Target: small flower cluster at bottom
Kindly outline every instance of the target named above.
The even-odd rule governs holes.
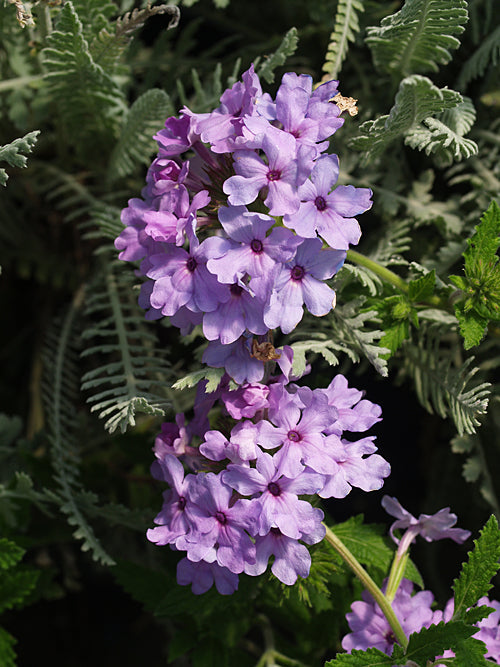
[[[348,387],[346,378],[338,374],[326,389],[311,389],[288,382],[284,376],[272,377],[267,384],[246,384],[232,390],[227,376],[214,394],[206,394],[202,385],[197,394],[193,420],[186,426],[183,416],[179,415],[176,424],[165,425],[153,448],[157,458],[152,468],[153,476],[168,483],[171,488],[164,493],[164,504],[147,536],[150,541],[187,553],[178,565],[177,577],[180,584],[191,584],[193,593],[204,593],[214,582],[219,593],[229,594],[237,590],[239,574],[261,575],[267,568],[270,557],[275,556],[270,570],[283,583],[291,585],[300,577],[308,577],[311,559],[307,546],[322,540],[325,535],[322,511],[301,497],[343,498],[355,487],[368,491],[379,489],[390,472],[390,465],[375,452],[374,437],[365,437],[353,442],[343,438],[343,431],[363,432],[380,419],[380,407],[362,398],[362,392]],[[209,429],[207,416],[217,400],[222,404],[222,422],[235,424],[224,432]],[[193,471],[186,475],[181,460]],[[198,446],[193,445],[196,439],[202,440]]]
[[[393,632],[386,618],[369,593],[364,591],[363,600],[354,602],[351,606],[352,611],[346,615],[351,632],[342,639],[342,646],[348,653],[354,649],[365,650],[369,648],[376,648],[390,656],[396,640]],[[443,611],[439,610],[433,611],[431,607],[434,600],[433,594],[429,591],[421,591],[413,595],[413,582],[403,578],[392,603],[393,609],[407,637],[423,628],[427,628],[442,621],[449,622],[453,615],[454,602],[451,598]],[[476,623],[478,631],[473,637],[484,642],[487,650],[485,657],[500,664],[500,602],[491,601],[486,597],[481,597],[476,606],[486,605],[494,610],[490,615]],[[454,657],[453,651],[448,650],[441,656],[437,656],[436,659]]]

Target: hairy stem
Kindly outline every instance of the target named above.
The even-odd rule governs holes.
[[[342,558],[364,585],[379,606],[390,625],[398,642],[403,648],[407,648],[408,640],[394,611],[389,601],[377,585],[355,557],[343,543],[332,531],[327,525],[326,528],[326,539]]]

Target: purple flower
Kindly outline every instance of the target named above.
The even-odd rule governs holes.
[[[210,563],[203,561],[194,563],[184,557],[177,565],[177,582],[181,585],[191,585],[192,594],[201,595],[210,589],[214,583],[218,591],[222,595],[230,595],[238,589],[238,575],[225,568],[220,566],[215,562]]]
[[[309,180],[299,187],[298,192],[301,202],[300,207],[297,212],[284,216],[284,223],[304,238],[312,238],[316,236],[316,232],[333,248],[340,250],[347,250],[350,244],[358,244],[361,234],[361,230],[357,221],[353,216],[357,215],[371,208],[372,203],[370,199],[372,193],[369,189],[350,186],[339,186],[331,193],[332,188],[337,181],[339,171],[337,155],[324,155],[316,160]]]
[[[369,593],[365,590],[362,595],[363,601],[355,601],[351,606],[352,611],[346,615],[351,632],[342,639],[342,647],[349,653],[354,649],[364,650],[374,647],[390,656],[396,640],[393,631],[384,615]],[[434,597],[430,591],[422,591],[412,595],[413,583],[408,580],[403,579],[392,603],[394,611],[407,637],[411,634],[440,621],[440,612],[434,613],[431,608]]]
[[[255,512],[257,508],[251,505],[252,501],[246,500],[237,500],[233,505],[231,502],[233,493],[232,489],[223,483],[220,477],[211,472],[203,475],[197,474],[198,483],[193,491],[193,501],[202,515],[198,518],[197,525],[199,532],[191,536],[187,534],[184,540],[176,545],[180,549],[186,550],[189,560],[196,562],[203,560],[210,562],[216,561],[221,567],[226,567],[232,572],[236,574],[242,573],[246,564],[253,564],[255,560],[255,547],[246,531],[255,520]]]
[[[224,345],[217,341],[210,342],[203,354],[202,361],[208,365],[215,368],[224,368],[225,370],[237,384],[242,384],[245,382],[258,382],[262,380],[264,375],[264,366],[263,362],[254,357],[251,352],[252,338],[247,338],[242,336],[231,344]]]
[[[283,583],[287,585],[293,585],[299,576],[305,579],[309,574],[311,562],[311,557],[307,548],[297,540],[283,535],[278,528],[272,528],[266,536],[257,536],[255,540],[256,554],[256,563],[245,565],[245,572],[250,575],[257,576],[265,572],[270,556],[274,554],[274,561],[271,567],[272,573]],[[321,537],[316,541],[321,541]]]
[[[257,496],[259,508],[256,524],[256,533],[262,536],[268,534],[271,528],[279,528],[284,535],[297,539],[309,534],[316,534],[324,517],[323,512],[311,506],[307,501],[299,500],[298,495],[306,494],[312,495],[323,487],[323,477],[307,469],[292,480],[283,475],[275,458],[265,453],[259,453],[255,468],[230,464],[222,474],[223,481],[244,496]]]
[[[200,446],[200,451],[204,456],[213,461],[221,461],[226,459],[239,464],[257,459],[258,449],[256,441],[257,426],[249,421],[241,421],[232,429],[229,441],[221,432],[214,430],[210,430],[205,433],[204,440]]]
[[[228,203],[236,206],[249,204],[254,202],[262,188],[268,188],[265,203],[269,210],[270,215],[277,216],[295,212],[299,206],[299,201],[296,191],[298,166],[296,156],[295,139],[290,135],[269,125],[269,131],[262,139],[262,148],[268,159],[267,163],[254,151],[246,150],[236,151],[234,158],[234,167],[236,175],[229,178],[224,182],[223,189],[224,193],[228,195]]]
[[[164,503],[162,509],[155,519],[156,527],[147,531],[147,537],[150,541],[160,545],[172,544],[174,545],[181,544],[184,537],[188,534],[197,534],[198,526],[199,510],[192,502],[191,496],[198,479],[195,475],[189,474],[184,479],[184,469],[179,460],[173,455],[167,454],[158,460],[154,476],[167,482],[171,488],[164,493]]]
[[[335,292],[322,281],[333,276],[342,267],[346,255],[344,251],[328,250],[322,250],[322,244],[320,239],[305,239],[298,248],[294,260],[283,266],[274,281],[274,287],[269,304],[266,308],[264,314],[264,321],[268,327],[272,329],[280,327],[283,333],[290,333],[302,319],[303,313],[304,304],[311,314],[318,316],[326,315],[335,305]]]
[[[390,529],[390,535],[397,545],[401,543],[394,534],[394,529],[408,529],[403,538],[407,547],[419,534],[428,542],[442,539],[449,538],[458,543],[464,542],[470,535],[470,531],[457,528],[452,528],[457,520],[457,516],[450,512],[449,508],[445,508],[432,515],[420,514],[418,520],[400,505],[397,499],[386,495],[382,499],[382,506],[389,514],[397,519],[392,525]]]
[[[383,485],[383,481],[390,473],[390,465],[383,457],[374,453],[377,449],[373,442],[374,437],[367,437],[355,442],[349,442],[341,439],[334,435],[326,437],[325,449],[329,458],[335,462],[336,468],[332,475],[327,475],[324,488],[318,493],[321,498],[343,498],[350,492],[352,487],[360,488],[364,491],[371,491],[380,489]]]
[[[224,390],[221,397],[225,407],[229,414],[235,419],[240,420],[244,418],[252,419],[258,412],[263,410],[269,405],[268,400],[269,386],[258,383],[246,383],[234,390]]]

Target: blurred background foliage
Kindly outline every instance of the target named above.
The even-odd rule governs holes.
[[[176,553],[147,544],[145,533],[159,509],[163,487],[150,477],[151,448],[163,418],[190,407],[194,390],[174,391],[172,384],[200,367],[200,337],[182,341],[166,323],[146,323],[138,304],[134,272],[117,260],[112,241],[121,230],[120,211],[131,197],[139,197],[147,166],[156,152],[152,135],[185,104],[198,113],[214,109],[223,90],[254,62],[265,87],[272,94],[285,71],[310,74],[315,82],[338,77],[343,96],[356,98],[359,111],[333,136],[331,150],[340,156],[341,182],[374,189],[374,208],[359,220],[364,234],[358,251],[405,282],[387,280],[353,255],[335,281],[338,307],[329,318],[308,318],[292,337],[297,363],[313,362],[310,385],[323,386],[339,370],[383,408],[384,421],[375,428],[379,448],[394,470],[383,488],[415,514],[449,506],[460,516],[459,525],[476,533],[492,511],[499,517],[499,281],[487,287],[486,273],[464,273],[464,250],[483,214],[499,195],[500,28],[494,0],[447,1],[295,0],[186,0],[166,6],[130,1],[82,0],[26,3],[16,0],[0,4],[0,306],[3,313],[0,400],[0,663],[30,666],[41,659],[52,665],[195,665],[317,665],[334,655],[346,630],[344,615],[360,588],[326,545],[314,546],[312,576],[289,589],[270,579],[242,578],[239,591],[228,600],[211,591],[199,599],[175,584]],[[378,582],[385,576],[391,553],[385,538],[387,519],[379,509],[381,493],[354,493],[327,506],[330,518]],[[416,548],[414,558],[426,583],[442,604],[467,549],[439,543]],[[490,209],[490,227],[500,229],[497,210]],[[364,513],[367,524],[351,517]]]

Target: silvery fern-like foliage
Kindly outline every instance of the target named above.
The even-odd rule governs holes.
[[[17,139],[6,145],[0,147],[0,161],[6,161],[11,167],[27,167],[27,158],[24,153],[31,153],[39,135],[39,131],[35,130]],[[4,168],[0,168],[0,185],[6,185],[9,176]]]
[[[336,13],[334,28],[330,36],[324,63],[322,69],[324,73],[324,79],[336,79],[340,71],[348,50],[349,44],[354,41],[360,28],[359,21],[359,14],[364,11],[364,5],[363,0],[339,0]]]
[[[44,357],[44,394],[48,436],[51,448],[51,459],[57,485],[57,493],[60,498],[60,509],[67,517],[69,524],[75,527],[74,537],[82,541],[82,550],[91,551],[94,559],[111,566],[114,562],[106,552],[96,537],[79,506],[76,495],[83,490],[79,478],[79,444],[77,439],[78,423],[75,409],[79,388],[78,358],[75,343],[78,339],[78,326],[83,294],[80,289],[63,318],[57,320],[48,332]]]
[[[483,40],[481,44],[469,59],[464,63],[457,82],[457,88],[464,91],[469,82],[484,74],[488,66],[497,67],[500,61],[500,26],[497,27],[490,35]]]
[[[88,141],[96,142],[103,136],[115,135],[117,118],[125,109],[124,95],[114,78],[98,64],[94,61],[84,31],[84,27],[72,3],[68,1],[59,12],[55,30],[50,35],[47,40],[48,45],[43,52],[43,61],[46,72],[45,77],[49,92],[53,97],[66,129],[81,146]]]
[[[155,132],[163,125],[165,118],[173,113],[173,108],[169,96],[163,91],[159,89],[150,89],[138,98],[132,105],[125,116],[118,140],[111,154],[109,167],[110,181],[130,174],[138,164],[148,164],[157,146],[152,138]]]
[[[473,379],[480,369],[473,365],[474,357],[467,358],[460,366],[456,366],[448,350],[440,347],[444,331],[449,331],[449,326],[444,329],[438,322],[428,324],[421,324],[418,339],[415,345],[405,343],[403,348],[404,362],[402,372],[412,377],[417,397],[424,408],[431,413],[436,413],[443,418],[451,417],[459,435],[475,433],[480,424],[479,418],[486,413],[491,387],[489,382],[474,383]]]
[[[463,102],[463,98],[458,92],[445,88],[438,88],[426,77],[417,74],[404,78],[401,82],[395,99],[395,103],[388,115],[381,116],[375,120],[366,121],[359,127],[359,135],[350,140],[351,146],[365,153],[365,158],[369,160],[379,156],[394,140],[403,138],[405,144],[414,145],[421,150],[432,143],[433,150],[449,148],[450,143],[448,133],[443,132],[439,135],[433,135],[429,132],[426,142],[423,138],[423,131],[429,121],[445,111],[456,107]],[[467,145],[467,151],[472,150],[470,141]],[[416,142],[420,138],[420,143]]]
[[[440,66],[449,62],[452,56],[450,51],[459,48],[460,42],[456,36],[462,33],[468,18],[466,0],[407,0],[400,11],[383,19],[380,26],[368,27],[366,43],[370,46],[376,67],[381,71],[404,76],[417,73],[436,72]]]
[[[169,402],[162,391],[166,386],[166,366],[161,352],[155,347],[156,338],[144,320],[143,312],[137,304],[137,296],[133,288],[135,280],[116,260],[112,260],[109,253],[103,253],[104,260],[93,284],[88,287],[86,299],[86,314],[93,322],[82,334],[83,341],[93,341],[82,351],[82,357],[94,357],[93,368],[83,375],[81,389],[87,393],[92,412],[97,412],[100,418],[105,420],[105,428],[111,433],[118,429],[124,431],[135,424],[136,414],[163,415]]]

